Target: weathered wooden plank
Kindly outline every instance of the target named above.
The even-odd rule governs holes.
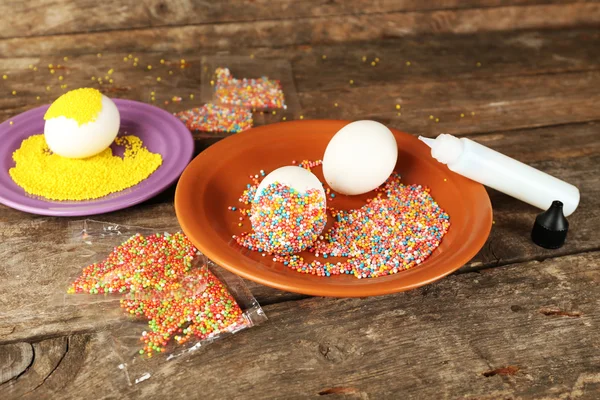
[[[0,5],[0,15],[3,15],[7,23],[0,34],[0,38],[38,36],[124,29],[221,23],[248,22],[264,20],[275,20],[314,17],[328,17],[344,15],[358,15],[413,11],[452,10],[458,9],[545,4],[552,3],[572,3],[576,1],[546,0],[513,0],[509,1],[493,0],[439,0],[423,2],[418,0],[388,0],[365,3],[359,0],[346,1],[342,3],[316,0],[260,0],[256,1],[238,0],[207,2],[196,0],[182,0],[167,2],[160,0],[128,1],[107,0],[99,11],[97,2],[86,0],[74,2],[65,2],[54,0],[37,0],[28,2],[7,2]],[[565,12],[573,13],[565,6]]]
[[[385,83],[411,81],[453,80],[521,75],[528,75],[596,70],[600,61],[597,49],[600,44],[600,32],[595,29],[589,30],[574,29],[562,31],[491,32],[474,35],[425,35],[368,42],[311,46],[296,46],[281,48],[268,48],[238,49],[219,53],[245,57],[254,56],[257,62],[268,63],[270,59],[277,58],[289,59],[293,64],[294,76],[298,90],[302,92],[318,89],[328,91],[348,88],[348,80],[353,77],[362,86]],[[214,55],[214,50],[199,49],[190,53],[180,54],[175,52],[155,53],[136,52],[132,54],[138,59],[139,68],[132,68],[133,61],[124,64],[121,59],[131,53],[104,53],[100,59],[95,54],[70,56],[68,61],[63,61],[63,55],[0,58],[0,72],[10,75],[8,81],[0,81],[4,90],[21,89],[10,85],[20,81],[35,84],[51,84],[51,93],[39,93],[44,98],[59,89],[59,82],[53,81],[57,76],[48,75],[48,64],[64,66],[58,73],[67,73],[69,79],[82,74],[86,79],[94,75],[101,76],[112,67],[122,75],[117,82],[135,87],[141,77],[155,75],[173,70],[174,76],[163,76],[164,82],[199,72],[196,68],[202,55]],[[191,69],[181,71],[177,63],[182,57]],[[40,68],[36,75],[27,67],[31,64]],[[156,69],[150,72],[144,69],[149,63]],[[168,64],[158,65],[160,59],[165,59]],[[411,68],[406,67],[406,60],[411,62]],[[370,64],[378,59],[375,68]]]
[[[33,343],[31,346],[33,350],[33,363],[17,377],[6,382],[0,385],[0,396],[3,398],[15,398],[29,394],[37,389],[44,384],[47,377],[50,376],[61,362],[67,350],[68,337],[60,337]]]
[[[25,37],[0,40],[0,54],[15,57],[24,57],[33,55],[80,54],[102,51],[118,51],[125,52],[154,51],[161,52],[170,51],[182,53],[200,49],[226,49],[252,47],[274,47],[307,44],[318,44],[376,40],[386,37],[396,37],[432,33],[444,33],[465,34],[481,32],[532,29],[551,29],[588,26],[597,26],[600,14],[600,3],[575,3],[570,5],[553,4],[450,10],[399,13],[395,12],[361,15],[332,16],[283,20],[270,20],[251,22],[231,22],[209,25],[191,25],[179,27],[164,27],[84,33],[73,35],[52,35],[40,40],[34,37]]]
[[[2,384],[17,377],[22,373],[30,366],[33,360],[33,346],[29,343],[20,342],[22,343],[8,344],[0,347],[0,384]]]
[[[473,79],[469,80],[419,83],[411,83],[361,87],[359,81],[355,81],[354,87],[344,91],[339,91],[333,100],[330,93],[315,91],[299,93],[305,118],[320,118],[325,112],[319,105],[334,101],[340,105],[332,111],[326,110],[328,117],[346,119],[356,116],[369,119],[376,119],[405,131],[423,135],[436,135],[442,132],[456,134],[463,134],[506,130],[596,120],[600,115],[595,105],[597,101],[595,87],[600,81],[600,73],[595,71],[582,73],[512,77],[501,77],[497,79]],[[399,117],[395,104],[402,106]]]
[[[529,75],[597,70],[600,59],[597,49],[600,44],[600,32],[596,30],[564,30],[560,31],[491,32],[474,35],[423,35],[372,42],[361,42],[348,45],[328,45],[295,47],[290,49],[251,49],[256,58],[279,56],[275,52],[287,55],[293,61],[295,81],[300,92],[307,92],[315,90],[330,91],[349,88],[349,79],[353,79],[356,86],[362,86],[412,82],[494,78]]]
[[[482,144],[528,164],[550,160],[557,161],[600,154],[600,143],[599,138],[600,122],[594,121],[580,124],[561,125],[496,133],[475,136],[470,138]]]
[[[273,58],[289,59],[293,64],[294,76],[298,90],[302,92],[314,90],[330,91],[348,88],[349,79],[354,79],[357,85],[364,86],[383,83],[465,79],[582,71],[598,68],[600,57],[596,50],[600,44],[600,33],[596,30],[577,30],[563,31],[508,32],[458,36],[444,35],[391,39],[377,42],[277,48],[259,48],[248,50],[240,49],[239,56],[256,56],[256,62],[268,62]],[[0,59],[0,72],[9,75],[9,80],[1,82],[3,90],[23,89],[12,84],[34,81],[29,84],[45,84],[41,89],[42,100],[59,89],[59,83],[48,72],[48,64],[64,66],[58,73],[65,73],[69,79],[82,75],[86,80],[94,75],[103,76],[111,67],[121,74],[117,82],[122,85],[133,86],[144,77],[165,74],[171,69],[175,75],[163,76],[163,83],[200,72],[197,68],[202,55],[210,55],[215,52],[199,48],[196,52],[182,55],[172,52],[161,53],[135,53],[140,68],[132,68],[133,61],[124,64],[121,59],[131,53],[104,53],[100,59],[94,54],[86,56],[70,56],[66,62],[59,56],[50,56]],[[177,63],[183,57],[191,69],[181,71]],[[30,70],[27,65],[39,67],[38,74]],[[51,93],[44,93],[46,84],[51,84]],[[159,59],[168,60],[166,65],[158,65]],[[148,64],[153,64],[153,72],[145,69]],[[411,62],[410,69],[405,65],[406,60]],[[370,64],[377,59],[375,68]],[[575,40],[579,45],[573,46]]]
[[[594,87],[598,85],[600,56],[596,50],[600,44],[600,33],[587,31],[571,31],[563,41],[558,34],[526,33],[511,35],[491,35],[482,40],[468,36],[464,40],[436,38],[422,44],[423,50],[434,61],[416,61],[409,67],[402,64],[402,49],[409,48],[408,56],[417,56],[420,42],[413,40],[398,40],[398,50],[389,45],[379,47],[370,57],[382,57],[376,68],[362,62],[359,55],[367,51],[367,45],[351,51],[346,45],[326,48],[330,56],[324,61],[316,50],[307,55],[298,50],[291,55],[305,118],[338,118],[345,119],[374,118],[406,131],[430,135],[443,131],[464,134],[585,121],[600,118],[596,104],[598,100]],[[122,59],[127,53],[72,57],[66,62],[57,57],[37,59],[28,58],[0,60],[0,72],[8,74],[8,79],[0,81],[0,91],[9,94],[14,90],[16,95],[0,96],[0,120],[37,105],[49,102],[69,88],[93,85],[92,76],[105,78],[111,68],[114,72],[110,77],[115,83],[102,85],[102,89],[112,96],[151,102],[153,91],[156,98],[155,104],[173,112],[200,104],[200,56],[185,57],[186,68],[180,69],[180,57],[151,54],[140,55],[137,68]],[[539,46],[534,67],[527,67],[528,59],[523,46],[533,46],[532,42]],[[282,113],[257,118],[260,123],[276,122],[283,118]],[[446,58],[446,68],[440,67],[443,58],[434,59],[433,54],[445,52],[452,55]],[[496,40],[498,52],[484,52]],[[49,64],[62,66],[53,75],[49,71]],[[589,37],[577,46],[570,45],[581,37]],[[476,59],[483,59],[483,67],[475,67]],[[172,102],[173,95],[181,97],[182,102]],[[38,71],[29,70],[28,65],[37,65]],[[460,50],[473,47],[474,52]],[[488,54],[475,59],[477,53]],[[284,54],[272,51],[271,56]],[[163,65],[158,61],[163,58],[167,60]],[[61,90],[62,83],[69,86]],[[288,119],[300,117],[288,115]]]
[[[44,338],[66,332],[92,331],[121,319],[120,309],[100,307],[69,307],[57,309],[52,302],[61,297],[68,284],[78,273],[80,267],[89,263],[86,255],[65,244],[70,219],[42,217],[25,214],[2,206],[0,210],[0,275],[4,290],[0,294],[0,307],[4,312],[0,320],[0,342],[27,340],[33,338]],[[567,244],[559,250],[544,250],[530,242],[529,233],[538,210],[499,193],[491,192],[495,222],[489,241],[476,258],[463,271],[520,261],[549,258],[597,249],[600,238],[597,227],[600,223],[600,189],[598,169],[600,158],[600,145],[597,139],[597,124],[582,124],[477,136],[478,141],[557,176],[579,187],[582,193],[582,202],[578,211],[569,218],[571,226]],[[177,224],[171,197],[164,197],[129,209],[96,217],[96,219],[130,225],[176,229]],[[260,303],[269,304],[302,297],[250,283],[250,288]],[[104,317],[99,321],[95,316],[100,311]]]
[[[259,398],[263,399],[308,398],[339,394],[362,399],[403,397],[408,399],[437,398],[499,399],[528,398],[564,399],[597,397],[600,380],[600,339],[594,332],[600,321],[597,300],[600,295],[600,253],[590,253],[538,262],[532,262],[475,273],[455,275],[424,288],[401,294],[364,299],[335,299],[313,298],[295,302],[286,302],[267,307],[269,321],[263,325],[214,343],[192,356],[167,362],[154,369],[149,380],[129,387],[123,372],[117,368],[118,359],[99,336],[91,340],[84,364],[60,392],[61,398],[70,399],[85,397],[110,398],[122,397],[151,399],[173,396],[194,396],[200,391],[205,398]],[[34,394],[42,397],[50,393],[43,384]]]
[[[60,398],[62,389],[72,381],[74,377],[84,364],[90,357],[86,357],[87,345],[91,335],[82,334],[68,337],[67,345],[65,349],[63,343],[55,341],[57,339],[49,339],[41,343],[53,343],[53,348],[46,347],[42,350],[38,349],[36,353],[37,357],[46,358],[55,353],[59,354],[64,349],[63,355],[59,362],[49,374],[44,379],[43,383],[44,391],[48,394],[49,398]],[[39,394],[34,390],[21,397],[24,399],[40,399]],[[9,398],[14,393],[9,391]],[[17,388],[21,385],[17,382]]]

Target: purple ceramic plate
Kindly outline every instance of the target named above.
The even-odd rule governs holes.
[[[126,208],[144,201],[156,195],[168,187],[178,178],[192,158],[194,149],[194,142],[191,134],[184,124],[168,112],[148,104],[129,100],[113,99],[119,110],[121,118],[119,135],[133,134],[140,138],[149,151],[161,154],[163,159],[162,165],[144,181],[130,188],[98,199],[87,201],[53,201],[30,195],[14,183],[8,172],[15,164],[12,158],[12,153],[19,148],[22,140],[32,135],[44,133],[44,116],[49,104],[23,113],[0,124],[0,203],[19,210],[35,214],[55,216],[82,216],[100,214]],[[11,126],[9,121],[14,121]]]

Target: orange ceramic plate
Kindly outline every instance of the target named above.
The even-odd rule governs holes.
[[[238,226],[239,213],[228,210],[228,206],[240,206],[238,198],[250,181],[249,174],[258,174],[261,169],[269,172],[281,166],[290,165],[293,160],[320,160],[331,137],[349,121],[316,120],[281,123],[259,127],[228,137],[205,150],[190,163],[180,178],[175,195],[175,204],[177,216],[183,230],[197,247],[217,264],[243,277],[274,288],[316,296],[359,297],[380,295],[412,289],[440,279],[464,265],[482,248],[489,234],[492,223],[492,211],[489,198],[483,186],[453,173],[445,166],[431,158],[429,148],[413,136],[392,129],[397,141],[399,150],[396,169],[405,184],[420,184],[430,187],[433,197],[450,216],[451,227],[441,244],[425,262],[418,266],[391,276],[367,279],[358,279],[349,275],[324,278],[298,273],[257,253],[238,246],[231,236],[250,229],[250,222],[246,220],[243,227]],[[349,197],[338,195],[332,205],[338,208],[350,209],[362,206],[370,195]],[[313,171],[323,181],[320,166]],[[312,260],[309,254],[305,259]]]

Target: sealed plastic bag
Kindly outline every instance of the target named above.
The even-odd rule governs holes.
[[[263,322],[266,317],[259,305],[240,278],[219,268],[196,250],[186,237],[174,229],[168,232],[88,220],[71,222],[71,243],[88,256],[89,264],[75,271],[71,281],[66,288],[65,303],[83,306],[100,304],[107,309],[121,308],[123,318],[100,333],[111,346],[118,361],[118,366],[125,374],[129,385],[149,379],[156,365],[198,349],[215,340]]]
[[[286,115],[292,118],[301,115],[301,109],[294,83],[291,65],[287,60],[275,59],[258,59],[245,56],[212,56],[202,58],[201,97],[203,102],[240,107],[245,107],[252,110],[255,116],[255,121],[262,122],[257,117],[261,112],[281,118]]]

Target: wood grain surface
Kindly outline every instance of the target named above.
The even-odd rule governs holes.
[[[538,248],[528,238],[537,209],[490,189],[495,222],[489,240],[476,257],[451,277],[411,292],[366,299],[324,299],[288,293],[246,282],[269,316],[267,323],[214,343],[195,354],[168,362],[155,359],[150,379],[135,385],[135,369],[119,369],[119,356],[110,350],[111,337],[122,328],[119,307],[64,305],[64,289],[91,255],[68,241],[74,219],[33,216],[0,205],[0,399],[143,398],[330,398],[597,399],[600,395],[600,343],[598,338],[600,283],[600,71],[600,3],[596,1],[468,0],[342,2],[315,0],[147,1],[107,2],[38,0],[0,2],[0,81],[0,122],[51,101],[68,89],[92,85],[111,96],[149,102],[173,113],[199,105],[203,55],[236,55],[259,63],[274,59],[290,60],[300,111],[256,116],[259,125],[300,118],[375,119],[411,134],[434,136],[442,132],[465,136],[576,185],[581,190],[581,204],[571,218],[567,244],[557,251]],[[101,221],[174,230],[178,228],[173,206],[174,185],[157,197],[133,208],[95,217]],[[196,153],[225,136],[195,133]]]
[[[29,398],[52,398],[58,386],[61,399],[79,399],[83,393],[110,398],[162,398],[179,395],[234,399],[253,398],[268,399],[320,397],[393,398],[402,392],[402,398],[467,398],[471,399],[526,398],[596,398],[600,377],[597,327],[600,321],[597,304],[600,275],[600,253],[593,252],[540,262],[536,261],[452,276],[429,286],[402,294],[364,299],[334,299],[312,298],[275,304],[264,307],[270,318],[267,323],[214,344],[194,355],[158,364],[147,382],[129,385],[136,376],[126,375],[108,349],[110,338],[100,334],[90,339],[76,335],[70,337],[78,342],[77,353],[84,347],[87,358],[83,366],[76,356],[67,361],[67,355],[54,371],[70,367],[69,362],[78,364],[74,376],[50,377],[31,394]],[[47,357],[64,352],[63,343],[41,341],[55,346]],[[16,386],[6,386],[1,389],[9,396],[15,394]]]
[[[0,54],[9,54],[21,57],[34,55],[79,54],[101,51],[121,51],[125,52],[150,51],[162,52],[171,50],[179,53],[193,51],[199,48],[217,50],[251,47],[268,47],[365,41],[433,33],[465,34],[492,31],[501,31],[515,29],[542,29],[590,26],[596,25],[600,17],[600,4],[591,2],[567,4],[545,4],[517,7],[513,6],[449,10],[422,12],[363,14],[309,18],[292,18],[281,20],[264,20],[252,22],[231,22],[173,27],[144,28],[93,32],[83,32],[72,35],[50,35],[41,39],[37,37],[16,37],[0,40]]]
[[[74,2],[66,2],[54,0],[39,0],[34,2],[9,1],[0,4],[0,13],[10,22],[0,34],[0,38],[35,36],[46,36],[54,34],[69,34],[94,31],[120,30],[140,28],[172,27],[186,25],[202,25],[220,23],[255,23],[259,21],[320,18],[392,13],[422,12],[448,10],[492,8],[502,7],[515,13],[520,9],[508,6],[517,6],[576,3],[578,1],[544,0],[446,0],[428,1],[410,0],[392,1],[388,0],[368,2],[353,0],[341,2],[316,0],[258,0],[254,1],[238,0],[229,0],[214,2],[194,0],[178,0],[174,1],[152,0],[132,1],[128,2],[109,0],[102,3],[102,7],[98,8],[98,2],[90,0],[82,0]],[[567,14],[571,16],[577,15],[582,9],[572,7]]]

